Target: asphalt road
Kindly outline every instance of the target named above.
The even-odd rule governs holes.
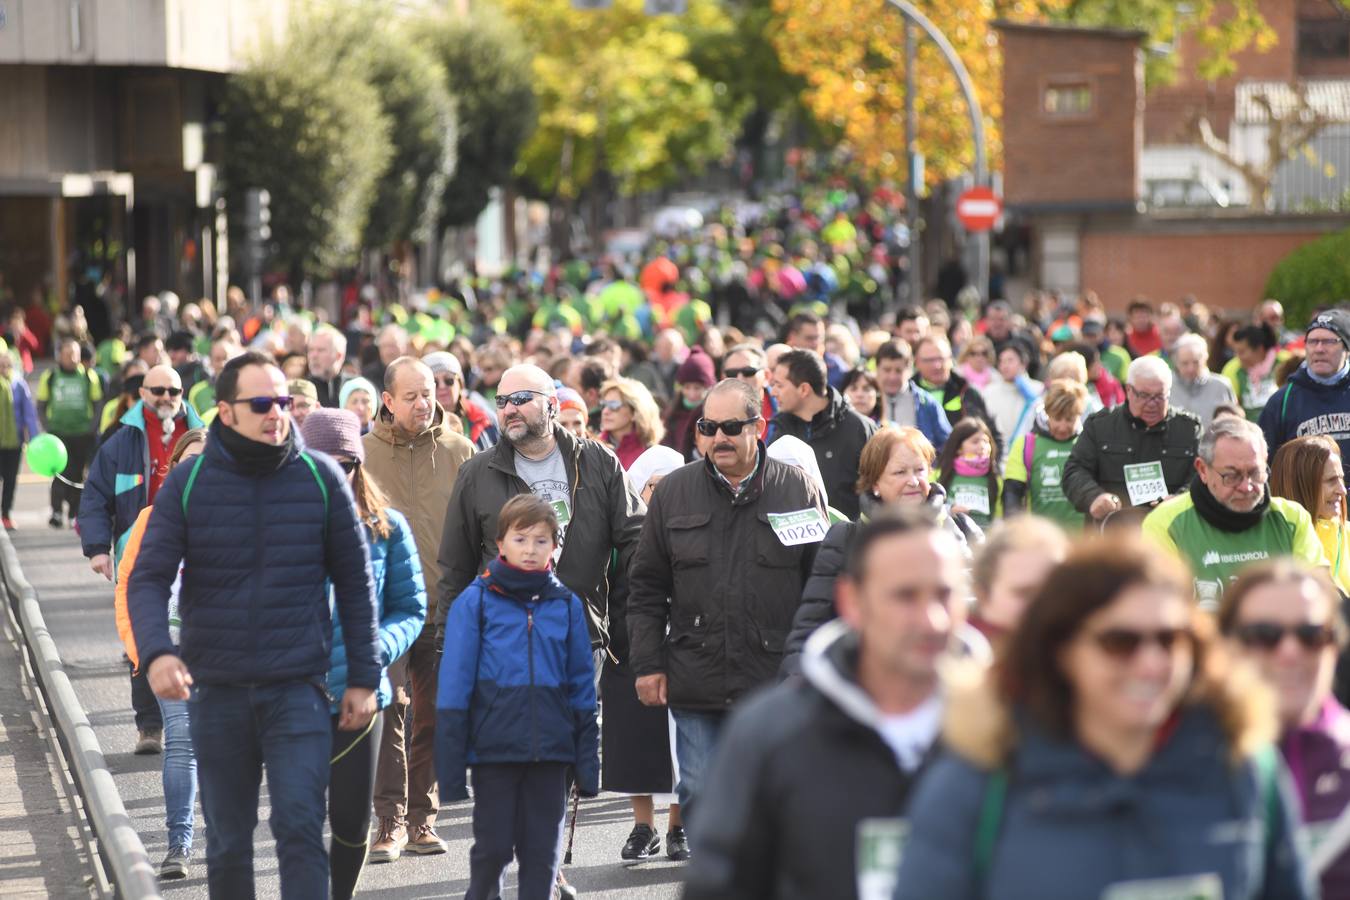
[[[12,536],[27,578],[36,590],[46,621],[102,747],[128,811],[153,860],[158,863],[167,849],[160,778],[160,757],[135,757],[131,752],[136,737],[130,705],[129,684],[113,620],[111,585],[89,570],[74,532],[48,528],[47,483],[27,474],[20,485],[14,517],[18,530]],[[564,873],[584,897],[618,898],[673,898],[680,895],[681,865],[663,859],[637,867],[624,867],[618,853],[632,825],[627,799],[617,795],[605,795],[582,803],[574,850],[574,863]],[[367,867],[361,881],[360,897],[408,899],[461,896],[467,884],[471,805],[466,802],[443,807],[437,830],[450,844],[449,854],[430,857],[406,857],[394,863]],[[269,813],[264,786],[255,841],[259,897],[280,897],[277,864],[266,823]],[[206,897],[204,853],[205,837],[199,811],[195,854],[198,860],[189,879],[165,885],[166,898]],[[513,872],[505,896],[515,897]],[[664,830],[664,810],[658,809],[658,830]]]

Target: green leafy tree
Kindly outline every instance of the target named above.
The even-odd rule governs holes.
[[[1277,264],[1266,285],[1265,296],[1280,300],[1284,306],[1290,323],[1297,326],[1309,321],[1316,310],[1327,307],[1344,305],[1350,298],[1350,229],[1330,234],[1297,248]]]
[[[443,228],[472,224],[487,205],[490,188],[508,183],[523,144],[535,128],[537,109],[532,79],[530,53],[517,27],[491,5],[475,3],[471,15],[434,14],[416,23],[417,38],[446,75],[457,113],[456,169],[444,192],[440,221]]]

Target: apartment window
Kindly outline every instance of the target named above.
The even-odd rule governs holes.
[[[1334,19],[1304,19],[1298,22],[1298,56],[1303,59],[1343,60],[1350,59],[1350,21]]]
[[[1080,118],[1093,114],[1093,86],[1086,80],[1050,81],[1043,87],[1041,108],[1044,114],[1056,118]]]

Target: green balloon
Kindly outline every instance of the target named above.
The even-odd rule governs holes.
[[[28,445],[26,453],[26,460],[30,469],[35,473],[44,477],[53,477],[65,470],[68,460],[67,449],[58,437],[49,433],[44,433],[33,439]]]

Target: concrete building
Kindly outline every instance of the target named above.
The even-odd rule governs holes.
[[[0,0],[0,257],[0,273],[20,301],[36,288],[63,301],[97,292],[111,301],[114,315],[125,315],[124,299],[171,289],[187,300],[217,296],[224,271],[214,263],[226,250],[216,202],[218,108],[224,80],[262,40],[283,34],[289,5],[285,0]]]

